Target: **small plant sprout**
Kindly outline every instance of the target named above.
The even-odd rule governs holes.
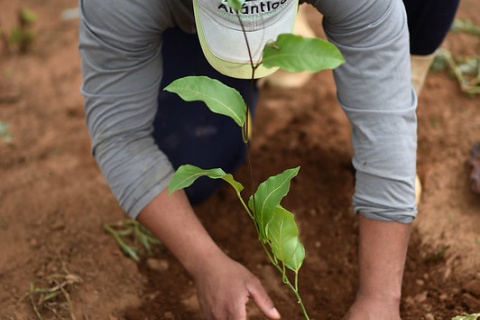
[[[60,316],[59,312],[64,313],[65,305],[67,306],[68,312],[72,320],[76,320],[73,310],[73,303],[69,293],[75,284],[79,284],[84,281],[77,275],[71,273],[63,266],[63,272],[58,274],[52,274],[46,278],[48,285],[40,287],[37,287],[34,283],[30,283],[29,291],[26,295],[28,297],[34,312],[38,320],[42,320],[41,309],[49,310],[59,317]]]
[[[10,34],[9,43],[17,46],[20,53],[24,53],[28,52],[36,36],[35,32],[32,29],[33,24],[38,20],[37,16],[32,10],[25,8],[21,8],[18,12],[18,24],[12,28]]]
[[[441,71],[449,69],[459,84],[461,90],[467,94],[472,95],[480,94],[480,55],[476,54],[468,56],[458,56],[453,54],[452,52],[445,48],[440,48],[436,54],[431,69],[435,71]],[[460,32],[469,34],[480,37],[480,26],[476,25],[471,21],[467,19],[455,19],[451,29],[454,32]]]
[[[305,318],[310,319],[299,293],[298,274],[305,257],[305,249],[299,239],[298,228],[293,214],[281,205],[281,201],[289,192],[291,180],[298,174],[300,167],[288,169],[277,175],[270,177],[259,185],[255,193],[245,202],[241,194],[244,187],[229,173],[220,168],[212,168],[204,169],[186,163],[178,168],[169,185],[169,193],[189,186],[202,176],[206,176],[212,179],[222,179],[233,187],[241,204],[253,222],[258,234],[259,240],[268,258],[275,268],[281,273],[283,282],[293,291]],[[317,38],[306,38],[291,34],[283,34],[278,36],[277,40],[266,45],[263,51],[262,61],[255,65],[251,60],[252,70],[252,80],[256,68],[261,64],[267,67],[277,67],[292,72],[308,71],[313,72],[335,68],[344,62],[342,55],[334,45],[324,40]],[[225,85],[219,81],[205,76],[189,76],[172,81],[164,90],[177,94],[186,101],[203,101],[212,112],[227,116],[234,120],[242,129],[244,141],[249,151],[248,130],[248,107],[238,91]],[[229,0],[229,5],[236,10],[240,11],[243,0]],[[287,273],[289,269],[295,277],[292,284]],[[247,151],[247,162],[251,169],[251,162]],[[250,182],[253,181],[252,169],[250,171]]]
[[[104,230],[112,235],[122,251],[126,256],[138,262],[140,261],[140,257],[142,253],[142,249],[148,255],[153,255],[152,245],[160,245],[161,241],[153,236],[146,228],[137,221],[128,219],[128,220],[121,221],[115,224],[104,224]]]

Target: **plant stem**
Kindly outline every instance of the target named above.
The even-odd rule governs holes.
[[[256,206],[255,201],[255,195],[253,185],[254,180],[253,177],[253,172],[250,154],[250,140],[249,133],[251,124],[250,121],[251,118],[250,107],[253,103],[253,93],[254,87],[255,71],[260,64],[255,65],[253,61],[249,42],[240,16],[237,10],[236,14],[240,25],[243,31],[252,69],[252,73],[250,81],[250,98],[246,110],[246,121],[242,129],[243,140],[247,151],[247,162],[249,173],[250,182],[252,187],[252,193],[253,209],[250,211],[239,194],[238,195],[239,199],[249,215],[253,219],[258,234],[260,235],[259,227],[255,219],[255,210]],[[310,319],[298,291],[298,272],[295,272],[295,288],[290,282],[286,275],[285,264],[281,269],[275,257],[271,255],[263,240],[259,239],[264,250],[272,264],[282,273],[283,281],[294,293],[301,308],[306,320]]]
[[[299,293],[298,286],[298,272],[295,272],[295,286],[293,286],[286,275],[285,268],[282,268],[274,258],[273,258],[268,249],[263,242],[262,240],[261,242],[262,246],[270,261],[279,271],[282,275],[283,282],[292,290],[295,295],[297,299],[297,302],[300,306],[304,316],[306,320],[310,320],[309,316],[307,312],[302,299]]]
[[[237,195],[240,201],[247,213],[253,221],[254,220],[255,220],[253,215],[251,211],[250,211],[248,207],[245,203],[243,199],[238,192]],[[257,230],[258,232],[258,229]]]

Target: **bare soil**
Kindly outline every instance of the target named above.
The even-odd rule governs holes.
[[[0,280],[0,319],[108,319],[201,319],[192,281],[173,256],[164,247],[156,247],[152,257],[144,256],[139,264],[124,256],[112,236],[104,231],[102,226],[126,219],[111,193],[90,153],[90,144],[85,124],[81,93],[80,59],[77,49],[78,19],[61,20],[62,11],[77,6],[74,0],[0,0],[0,24],[7,30],[15,24],[15,14],[22,3],[38,13],[39,19],[34,27],[37,37],[31,51],[22,55],[12,46],[9,52],[0,46],[0,121],[10,125],[11,142],[0,139]],[[263,88],[253,133],[252,156],[255,180],[261,181],[288,168],[302,166],[283,205],[295,214],[308,255],[300,272],[300,291],[312,320],[340,319],[354,298],[356,284],[356,259],[357,227],[351,206],[354,179],[351,158],[350,125],[337,103],[331,72],[321,72],[305,87],[288,90]],[[469,153],[474,142],[480,140],[480,96],[469,96],[461,92],[457,82],[446,73],[430,73],[419,101],[418,115],[419,125],[418,172],[423,184],[423,193],[406,264],[402,315],[404,320],[435,319],[445,320],[464,312],[480,312],[480,196],[470,189]],[[301,314],[290,291],[281,283],[279,275],[269,264],[257,240],[253,226],[239,204],[233,191],[226,186],[207,202],[197,207],[197,213],[213,237],[230,256],[244,264],[261,279],[285,319],[301,319]],[[471,35],[450,33],[443,46],[460,55],[480,54],[480,39]],[[480,24],[480,1],[463,0],[458,15]],[[29,294],[31,284],[38,288],[57,289],[58,296],[41,305],[40,294]],[[317,14],[312,12],[308,17],[318,34],[323,34]],[[251,305],[248,319],[261,319],[259,312]],[[247,170],[243,166],[236,176],[241,181],[247,181]]]

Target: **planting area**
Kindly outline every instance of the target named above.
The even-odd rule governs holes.
[[[0,0],[0,21],[2,29],[7,30],[17,24],[16,15],[21,2],[39,16],[33,26],[35,41],[26,54],[20,54],[14,44],[0,46],[0,302],[0,320],[49,319],[105,320],[182,319],[201,319],[192,281],[173,256],[160,245],[153,245],[153,255],[141,255],[139,263],[126,257],[113,236],[104,229],[105,224],[113,225],[127,218],[117,204],[90,153],[90,144],[85,124],[81,93],[80,58],[77,49],[78,19],[65,19],[64,11],[78,5],[74,0],[38,1]],[[337,103],[331,71],[316,74],[303,88],[283,90],[263,87],[254,127],[251,154],[254,178],[257,183],[288,168],[302,166],[298,176],[293,180],[290,193],[281,204],[295,214],[306,255],[300,274],[300,292],[312,320],[339,320],[354,298],[357,281],[357,225],[351,206],[354,179],[349,123]],[[468,160],[473,143],[480,140],[480,95],[468,95],[460,90],[459,82],[447,72],[430,73],[420,98],[418,112],[419,124],[418,173],[423,185],[423,193],[407,260],[401,313],[405,320],[446,320],[462,313],[480,312],[480,195],[470,190],[471,167]],[[226,185],[210,200],[195,209],[212,236],[230,256],[244,264],[261,279],[284,319],[302,319],[302,314],[291,291],[282,285],[280,275],[269,263],[257,239],[253,225],[239,203],[233,190]],[[442,46],[457,57],[480,55],[480,36],[451,32]],[[458,16],[480,25],[480,1],[462,0]],[[322,37],[320,18],[316,12],[309,12],[308,17],[317,34]],[[235,176],[247,186],[247,167],[242,167]],[[249,304],[249,319],[263,319],[255,307]]]

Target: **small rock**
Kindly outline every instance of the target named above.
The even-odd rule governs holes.
[[[200,305],[196,294],[195,291],[192,295],[186,298],[181,300],[181,302],[187,310],[191,311],[192,312],[198,312],[200,309]]]
[[[405,298],[405,300],[406,304],[413,305],[415,305],[415,299],[411,296],[409,296]]]
[[[424,315],[425,319],[426,320],[435,320],[435,318],[433,314],[429,313],[428,313]]]
[[[169,266],[168,261],[161,259],[163,260],[160,260],[151,258],[146,261],[148,268],[154,271],[161,272],[168,270]]]
[[[468,282],[468,283],[463,286],[463,290],[467,292],[468,293],[472,294],[472,295],[480,298],[480,279],[475,279]]]
[[[422,293],[418,294],[415,296],[415,300],[417,303],[421,303],[425,302],[427,298],[427,293],[428,295],[427,291],[423,291]]]
[[[164,319],[175,319],[175,317],[172,312],[168,311],[164,313]]]
[[[464,293],[462,296],[462,303],[466,306],[468,307],[469,311],[475,312],[479,310],[480,310],[480,299],[478,299],[474,297],[470,294],[468,293]]]

